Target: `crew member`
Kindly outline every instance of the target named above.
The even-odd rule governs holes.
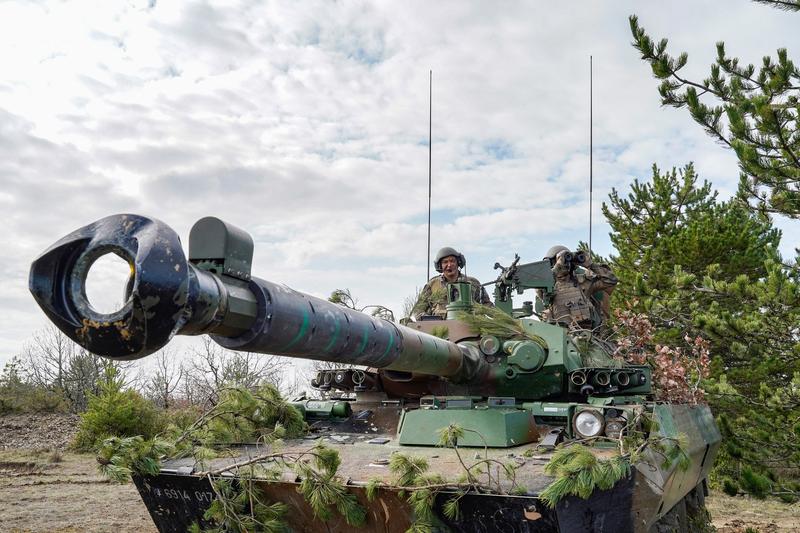
[[[549,308],[545,313],[545,317],[554,322],[589,329],[597,327],[610,317],[610,296],[618,280],[608,265],[593,262],[589,252],[570,252],[566,247],[558,245],[551,248],[544,258],[550,260],[555,278],[554,290]]]
[[[463,275],[460,269],[464,267],[466,262],[464,255],[451,247],[444,247],[437,252],[434,262],[435,270],[441,274],[430,279],[422,290],[412,312],[413,316],[418,319],[424,315],[433,315],[446,317],[446,307],[448,303],[447,292],[447,283],[470,282],[472,289],[472,301],[486,305],[492,305],[487,293],[478,280],[472,277]]]

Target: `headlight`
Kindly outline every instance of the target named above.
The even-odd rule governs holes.
[[[593,410],[584,410],[577,414],[574,420],[573,426],[578,435],[584,438],[596,437],[601,434],[604,428],[604,418],[600,412]]]

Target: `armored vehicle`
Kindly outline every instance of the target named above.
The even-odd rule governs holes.
[[[201,218],[190,231],[187,261],[176,233],[161,221],[134,215],[113,215],[74,231],[51,246],[32,263],[29,288],[44,312],[69,337],[96,355],[121,360],[139,359],[164,347],[174,335],[208,335],[226,349],[327,361],[343,367],[319,372],[311,384],[321,397],[294,401],[310,425],[308,436],[283,442],[283,453],[310,449],[318,438],[340,452],[338,474],[367,513],[362,531],[406,531],[417,519],[405,491],[396,485],[387,466],[396,452],[427,460],[429,471],[444,481],[435,493],[431,529],[445,531],[593,532],[689,531],[692,512],[703,506],[706,479],[720,443],[720,435],[707,406],[673,405],[653,402],[650,367],[624,364],[610,357],[608,348],[589,334],[535,318],[535,307],[530,301],[515,309],[512,296],[534,288],[546,300],[555,283],[548,260],[502,267],[494,286],[496,323],[504,327],[486,328],[468,317],[475,315],[468,284],[449,284],[447,318],[396,323],[338,305],[251,275],[253,241],[247,233],[216,218]],[[617,456],[625,438],[637,433],[679,442],[687,463],[665,460],[664,448],[642,446],[626,474],[609,487],[589,487],[585,498],[571,493],[547,506],[541,496],[555,479],[544,470],[553,456],[570,443],[582,443],[597,460]],[[204,512],[215,498],[208,467],[202,473],[193,459],[164,460],[159,475],[133,478],[160,532],[183,531],[193,522],[205,526]],[[287,504],[287,526],[295,531],[356,531],[336,514],[323,523],[296,489],[302,481],[294,470],[256,481],[267,498]],[[118,255],[132,267],[122,307],[109,315],[97,312],[86,298],[85,281],[92,263],[109,252]],[[459,513],[442,512],[459,476],[479,463],[493,482],[458,494]],[[246,460],[258,454],[258,444],[243,444],[223,461]],[[460,428],[455,449],[437,447],[443,428]],[[513,477],[493,470],[498,464],[512,464]],[[368,498],[370,481],[380,480],[376,497]]]

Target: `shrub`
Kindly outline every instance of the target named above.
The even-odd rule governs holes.
[[[727,495],[734,496],[738,495],[739,489],[738,484],[733,480],[729,478],[725,478],[723,481],[723,485],[722,489]]]
[[[7,414],[38,412],[67,412],[69,405],[62,391],[55,389],[33,384],[24,379],[20,361],[16,358],[6,364],[0,376],[0,415]]]
[[[147,439],[152,437],[162,429],[163,421],[154,405],[134,390],[124,389],[124,382],[115,368],[108,367],[98,395],[90,395],[86,412],[82,414],[79,429],[72,446],[79,451],[91,451],[105,439],[112,436],[129,437],[140,435]]]
[[[4,395],[0,395],[0,415],[10,414],[14,412],[14,404],[11,398],[5,397]]]
[[[0,387],[0,414],[32,413],[43,412],[57,412],[62,413],[68,411],[68,402],[59,392],[23,383],[16,385]]]
[[[173,427],[180,432],[186,430],[202,416],[204,411],[200,406],[190,405],[185,407],[171,407],[163,412],[165,420],[165,425]]]
[[[760,499],[764,499],[769,493],[771,489],[771,482],[767,477],[755,472],[750,467],[743,467],[741,474],[741,487],[747,492]]]

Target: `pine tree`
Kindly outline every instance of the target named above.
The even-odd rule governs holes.
[[[754,2],[769,5],[778,9],[789,11],[800,11],[800,0],[753,0]]]
[[[714,271],[702,281],[690,278],[683,294],[696,293],[695,284],[699,285],[711,303],[703,308],[693,310],[692,317],[695,325],[719,345],[727,345],[727,349],[719,353],[712,367],[715,378],[707,386],[708,396],[719,419],[724,438],[721,452],[716,464],[716,471],[728,488],[737,487],[760,498],[770,492],[791,503],[800,497],[800,357],[800,345],[797,328],[800,323],[800,281],[797,270],[784,268],[781,264],[767,261],[767,274],[756,282],[742,275],[731,281],[718,281]]]
[[[690,349],[684,338],[700,336],[711,341],[713,361],[711,377],[705,385],[713,411],[721,416],[720,422],[725,438],[715,474],[730,487],[763,495],[764,483],[755,482],[764,477],[771,485],[770,491],[790,499],[800,488],[786,474],[800,468],[800,449],[797,444],[800,428],[800,348],[796,329],[800,321],[800,283],[796,270],[783,268],[777,249],[781,235],[771,224],[734,201],[720,202],[708,182],[700,182],[691,164],[681,170],[662,173],[655,166],[651,181],[635,181],[624,198],[615,189],[603,209],[612,229],[611,238],[617,253],[610,261],[620,281],[614,296],[616,309],[632,305],[635,311],[645,313],[658,328],[654,341]],[[747,466],[750,477],[743,478]]]
[[[754,217],[739,205],[731,202],[719,202],[708,181],[699,183],[693,165],[688,163],[684,168],[663,173],[654,165],[651,180],[646,182],[634,181],[627,197],[621,197],[616,188],[611,191],[608,204],[603,203],[603,212],[612,229],[611,238],[617,253],[611,258],[620,281],[616,294],[619,301],[630,301],[632,297],[649,295],[655,290],[662,296],[673,285],[674,265],[680,265],[684,272],[702,276],[710,264],[718,264],[720,279],[729,280],[743,273],[754,280],[765,274],[764,260],[778,260],[777,246],[780,240],[780,230],[770,228],[770,224]]]
[[[616,250],[610,261],[620,281],[614,293],[614,309],[631,308],[637,312],[645,312],[652,323],[659,328],[656,340],[680,347],[686,334],[708,336],[695,322],[692,312],[706,309],[713,301],[706,291],[680,291],[675,272],[680,276],[680,287],[692,286],[712,271],[719,281],[732,281],[743,275],[749,281],[756,281],[766,275],[765,260],[777,261],[780,231],[771,227],[770,223],[753,215],[737,202],[721,202],[707,181],[700,182],[692,164],[663,173],[654,165],[650,181],[635,180],[627,197],[613,189],[608,202],[603,204],[603,212],[612,229],[610,236]],[[714,337],[716,354],[728,354],[730,343],[723,337]]]
[[[677,321],[688,323],[714,342],[716,357],[713,366],[714,379],[708,384],[709,397],[719,419],[724,439],[715,470],[727,493],[743,491],[760,498],[772,493],[790,502],[800,497],[800,338],[800,273],[797,262],[786,264],[766,246],[761,267],[735,275],[736,269],[725,271],[722,262],[703,271],[677,268],[673,279],[677,300],[689,302]],[[751,210],[758,219],[768,226],[772,213],[800,219],[800,135],[797,124],[800,113],[800,72],[782,48],[777,51],[777,59],[765,56],[759,69],[726,55],[724,43],[717,43],[717,58],[709,77],[699,82],[683,78],[681,71],[688,62],[688,55],[669,56],[666,38],[655,44],[633,16],[629,18],[635,47],[660,81],[659,91],[663,105],[688,109],[692,118],[713,138],[736,153],[741,171],[737,201]],[[800,11],[799,1],[760,0],[765,4],[790,11]],[[776,243],[770,236],[765,244]]]
[[[766,56],[758,69],[753,65],[742,66],[738,59],[727,56],[724,42],[717,42],[717,58],[708,77],[699,82],[685,79],[680,71],[687,65],[688,57],[684,52],[676,58],[667,53],[667,38],[655,43],[639,25],[637,16],[630,16],[630,24],[635,47],[649,64],[655,77],[661,80],[659,91],[663,105],[688,109],[692,118],[714,139],[735,151],[741,172],[738,196],[763,214],[778,213],[800,219],[800,134],[798,130],[800,110],[800,71],[788,57],[786,49],[778,49],[776,59]],[[785,2],[786,7],[797,4]]]
[[[754,215],[737,202],[717,200],[717,193],[707,181],[700,182],[692,164],[663,173],[655,165],[650,181],[634,180],[629,193],[624,198],[615,188],[602,209],[612,229],[610,236],[617,252],[609,260],[620,282],[614,293],[614,309],[631,308],[637,312],[644,312],[658,329],[654,339],[675,346],[685,345],[685,335],[705,337],[712,341],[713,354],[719,358],[716,377],[724,370],[749,364],[749,355],[736,348],[737,336],[730,334],[727,321],[742,317],[742,294],[727,294],[736,287],[752,288],[766,277],[780,258],[778,251],[781,233],[766,220]],[[713,287],[703,286],[707,280]]]

